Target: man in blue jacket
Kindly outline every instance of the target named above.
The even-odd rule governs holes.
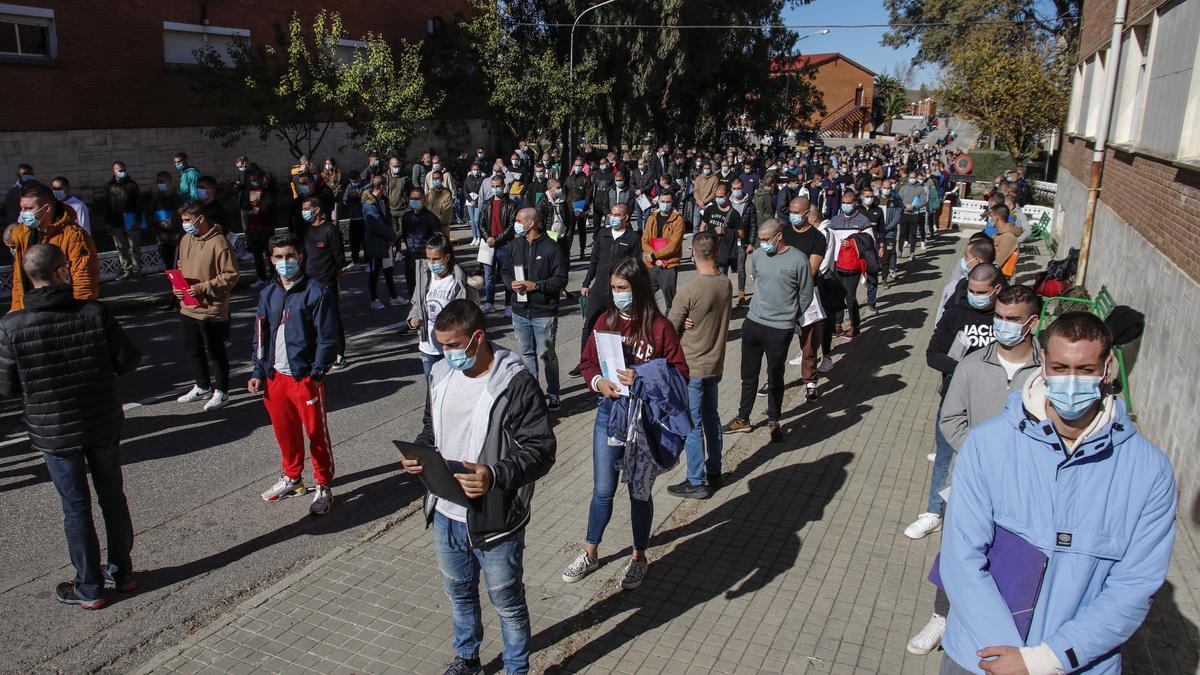
[[[1176,487],[1168,457],[1138,432],[1122,401],[1111,393],[1113,335],[1099,317],[1078,311],[1060,316],[1042,335],[1044,368],[1009,398],[1005,412],[970,431],[955,466],[939,570],[951,603],[943,646],[947,652],[941,673],[1063,673],[1083,670],[1095,674],[1121,672],[1120,647],[1140,626],[1167,571],[1175,536]],[[986,563],[995,528],[1005,528],[1047,556],[1045,568],[1027,571],[1042,576],[1027,637],[1022,637]]]
[[[334,463],[326,416],[323,377],[333,364],[337,352],[338,331],[334,300],[328,287],[304,274],[304,250],[300,239],[292,233],[275,235],[270,243],[271,259],[278,274],[260,293],[252,350],[253,374],[246,387],[252,395],[261,391],[282,453],[282,476],[260,497],[270,502],[307,492],[302,477],[305,456],[304,437],[308,438],[317,490],[309,513],[321,516],[329,511],[333,498],[329,486],[334,474]]]

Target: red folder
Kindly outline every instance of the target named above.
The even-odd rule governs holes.
[[[166,270],[166,274],[173,288],[182,291],[183,295],[183,303],[187,306],[199,306],[200,302],[188,292],[191,286],[186,280],[179,270]]]

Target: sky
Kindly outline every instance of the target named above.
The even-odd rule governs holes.
[[[880,41],[887,27],[874,28],[831,28],[829,34],[812,36],[799,41],[796,46],[802,54],[838,52],[879,74],[890,73],[896,64],[910,62],[916,52],[915,44],[898,49],[881,45]],[[792,7],[784,12],[785,23],[790,25],[803,24],[815,27],[792,29],[799,35],[805,35],[818,30],[826,24],[887,24],[888,14],[881,0],[814,0],[808,4]],[[929,69],[915,72],[913,87],[934,82],[935,78]]]

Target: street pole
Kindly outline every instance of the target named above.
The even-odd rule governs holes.
[[[571,98],[569,105],[570,112],[567,143],[567,151],[566,156],[562,158],[564,171],[569,163],[574,161],[575,152],[574,121],[575,121],[574,106],[574,42],[575,30],[583,16],[591,11],[615,1],[616,0],[604,0],[599,3],[586,8],[579,13],[575,18],[570,31],[569,52],[569,90]]]
[[[785,71],[785,106],[786,114],[790,114],[791,110],[790,101],[790,82],[794,74],[794,67],[789,63],[791,70]],[[797,38],[796,42],[818,35],[825,35],[831,31],[827,28],[823,28],[817,31]],[[789,55],[789,60],[794,62],[796,56],[794,53],[795,47],[793,47],[793,54]],[[781,135],[786,137],[786,128]]]

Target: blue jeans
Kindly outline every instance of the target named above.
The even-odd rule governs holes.
[[[560,392],[559,367],[555,348],[557,325],[557,316],[527,318],[514,311],[512,317],[514,332],[521,346],[522,359],[528,371],[537,379],[539,374],[538,359],[540,358],[545,365],[546,393],[551,396],[558,397]]]
[[[614,497],[617,489],[619,476],[617,462],[623,454],[623,447],[608,444],[608,425],[614,400],[603,398],[598,407],[593,433],[593,464],[594,486],[589,509],[586,542],[598,546],[612,514]],[[653,504],[651,500],[642,501],[635,499],[630,495],[634,550],[645,551],[648,547],[653,516]]]
[[[940,427],[940,409],[935,422],[935,459],[933,465],[927,511],[941,516],[945,509],[945,501],[938,493],[943,490],[949,477],[950,467],[954,452],[952,447],[942,433]]]
[[[132,572],[131,551],[134,538],[133,526],[124,493],[118,443],[115,437],[111,443],[95,446],[65,457],[44,453],[44,459],[52,481],[60,496],[64,514],[64,531],[71,561],[76,570],[74,585],[79,596],[91,600],[101,597],[104,584],[99,543],[92,515],[91,498],[87,480],[89,469],[104,519],[107,537],[108,571],[118,580]]]
[[[689,378],[688,390],[690,411],[694,426],[685,441],[685,450],[687,463],[687,480],[694,485],[702,485],[706,483],[706,477],[720,477],[723,440],[717,402],[720,377],[699,378],[694,376]]]
[[[496,285],[500,285],[503,289],[506,305],[510,304],[509,296],[512,290],[504,285],[501,274],[507,259],[507,248],[500,247],[495,250],[493,265],[484,265],[484,292],[481,304],[493,304]]]
[[[480,214],[480,207],[477,205],[468,205],[466,208],[473,238],[478,239],[483,237],[479,228]]]
[[[431,372],[433,365],[442,360],[445,356],[441,355],[432,355],[420,352],[423,370],[427,386],[430,382]]]
[[[502,544],[487,550],[472,547],[468,539],[466,524],[448,518],[439,512],[434,515],[434,542],[445,591],[450,602],[456,655],[464,659],[477,659],[483,635],[479,588],[481,570],[490,600],[500,618],[505,672],[514,674],[528,673],[531,639],[530,621],[523,580],[524,528]]]

